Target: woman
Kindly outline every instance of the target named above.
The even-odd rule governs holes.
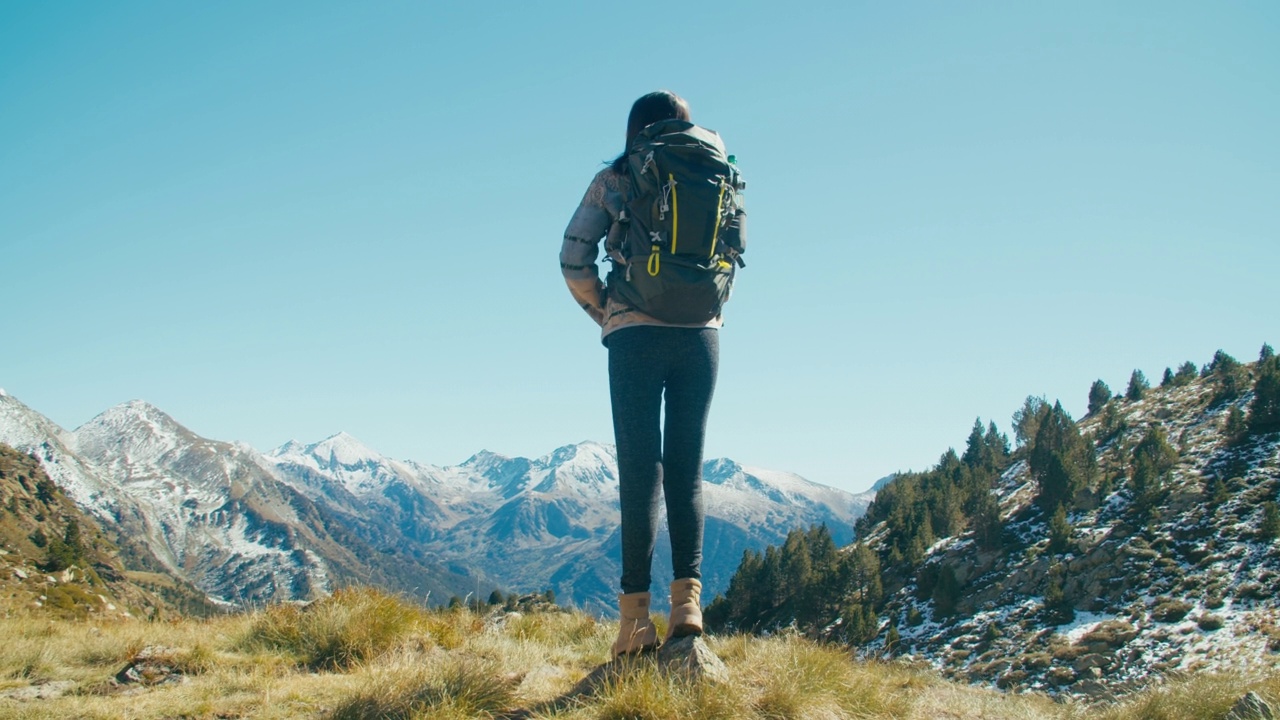
[[[567,227],[560,255],[562,272],[575,300],[602,329],[602,339],[607,348],[613,422],[617,449],[620,489],[622,556],[619,635],[611,650],[615,656],[640,652],[658,646],[657,632],[649,617],[651,570],[661,491],[665,499],[672,549],[671,611],[666,638],[702,634],[700,598],[704,515],[701,488],[701,469],[706,423],[717,375],[719,315],[699,324],[672,324],[644,314],[605,289],[596,266],[600,242],[619,218],[628,188],[628,151],[644,127],[663,120],[691,120],[687,102],[673,93],[662,91],[640,97],[630,109],[624,153],[595,177]],[[741,208],[730,221],[736,230]],[[665,428],[660,424],[665,397]]]

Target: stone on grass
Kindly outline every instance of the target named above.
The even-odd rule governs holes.
[[[570,698],[594,695],[604,683],[622,678],[627,672],[640,666],[644,663],[651,663],[667,675],[677,674],[693,681],[703,680],[714,683],[720,683],[728,680],[728,670],[721,660],[711,650],[701,636],[687,636],[674,639],[664,644],[658,651],[616,658],[597,667],[574,686],[565,697]]]
[[[1251,691],[1241,698],[1226,715],[1224,720],[1274,720],[1275,716],[1270,705],[1256,693]]]
[[[145,646],[115,677],[115,681],[122,685],[143,685],[148,687],[181,683],[187,680],[186,676],[173,660],[178,651],[176,649],[160,646]]]
[[[668,673],[679,672],[694,680],[705,680],[715,683],[728,682],[728,670],[719,657],[715,655],[700,636],[686,636],[673,639],[662,646],[658,653],[658,664]]]

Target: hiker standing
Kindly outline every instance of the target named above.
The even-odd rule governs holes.
[[[612,648],[614,656],[648,650],[660,644],[649,615],[651,571],[661,492],[666,504],[674,573],[667,638],[702,634],[700,573],[704,520],[701,471],[706,425],[717,374],[721,315],[745,241],[745,217],[740,194],[744,184],[717,134],[691,124],[688,103],[673,93],[662,91],[640,97],[630,109],[624,153],[596,175],[566,229],[560,254],[561,270],[575,300],[602,329],[602,340],[608,350],[609,381],[620,485],[622,560],[619,636]],[[601,281],[596,263],[602,238],[612,266],[606,284]]]

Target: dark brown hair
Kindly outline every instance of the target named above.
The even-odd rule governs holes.
[[[636,100],[633,104],[628,117],[626,143],[623,151],[611,164],[612,169],[620,174],[626,171],[627,155],[636,137],[646,126],[662,120],[675,119],[692,121],[688,104],[683,98],[669,91],[662,90],[647,94]]]

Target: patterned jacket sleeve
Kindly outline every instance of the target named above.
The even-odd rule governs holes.
[[[612,217],[605,204],[606,180],[607,168],[595,177],[567,226],[560,251],[560,264],[563,276],[575,300],[597,324],[604,325],[604,285],[600,279],[597,262],[600,241],[605,237],[612,223]]]

